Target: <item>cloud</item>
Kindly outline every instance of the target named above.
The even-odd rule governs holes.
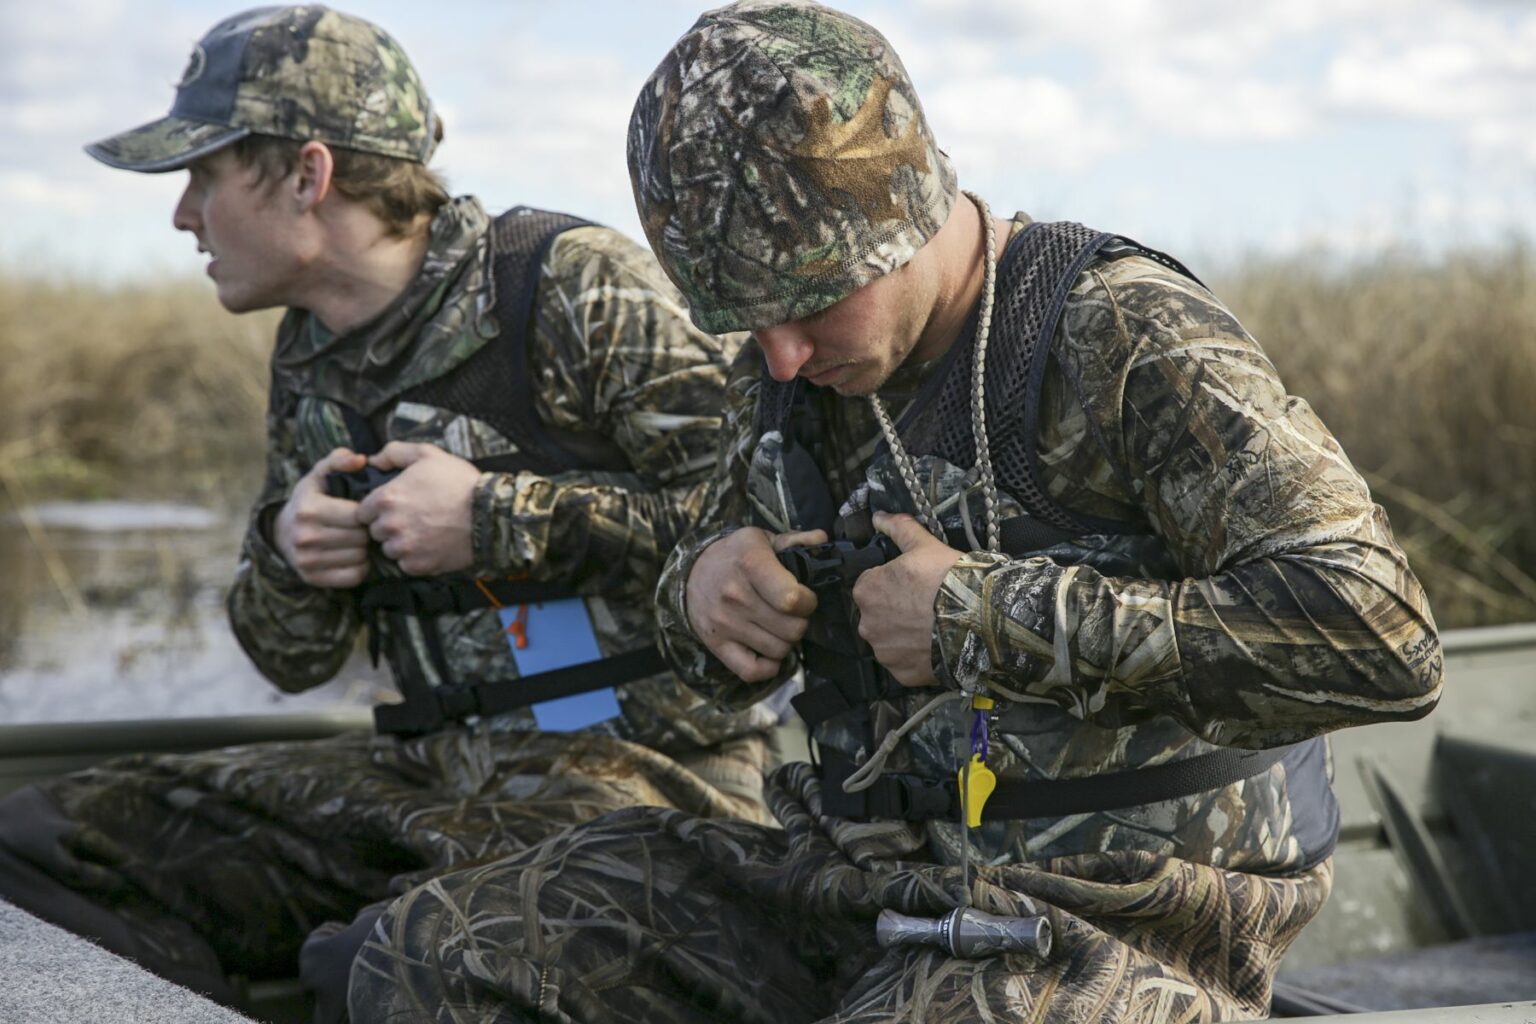
[[[1536,16],[1491,6],[1479,12],[1465,7],[1442,12],[1430,29],[1390,39],[1358,39],[1343,47],[1326,70],[1327,99],[1338,112],[1356,116],[1381,116],[1446,123],[1455,129],[1472,160],[1485,167],[1512,165],[1536,171],[1536,40]]]
[[[1497,5],[1474,6],[1461,0],[1292,0],[1283,4],[1232,4],[1223,0],[1105,0],[1089,5],[1046,0],[920,0],[915,7],[924,24],[904,29],[921,50],[941,53],[958,39],[985,39],[992,50],[1013,54],[1000,70],[1028,76],[1035,66],[1072,66],[1056,75],[1080,78],[1089,100],[1084,108],[1119,120],[1126,131],[1205,141],[1285,140],[1299,138],[1341,117],[1361,112],[1413,118],[1479,118],[1528,100],[1536,83],[1536,15],[1522,17],[1512,32],[1510,11]],[[964,78],[966,63],[920,56],[916,62],[935,77]]]
[[[76,213],[88,211],[95,206],[95,200],[90,190],[77,185],[62,183],[39,174],[27,172],[0,172],[0,195],[4,196],[7,204],[13,204],[24,207],[39,207]]]
[[[1294,139],[1313,129],[1317,120],[1315,107],[1304,88],[1294,82],[1275,82],[1252,78],[1229,79],[1221,75],[1201,74],[1171,66],[1155,64],[1123,68],[1117,74],[1126,78],[1125,95],[1141,126],[1166,136],[1222,141],[1275,140]]]
[[[446,137],[439,163],[457,179],[493,182],[517,201],[570,201],[571,196],[597,197],[606,207],[628,212],[631,201],[623,154],[630,107],[645,73],[631,67],[615,52],[596,49],[569,50],[550,47],[548,42],[525,35],[493,43],[496,53],[516,55],[514,59],[473,61],[486,78],[473,106],[461,102],[445,108]]]
[[[1069,171],[1078,170],[1120,148],[1119,133],[1105,118],[1090,114],[1075,92],[1060,82],[1046,77],[995,73],[948,78],[924,95],[924,107],[940,144],[954,157],[961,171],[989,175],[1014,167]]]

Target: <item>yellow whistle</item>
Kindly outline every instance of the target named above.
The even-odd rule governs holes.
[[[980,754],[973,754],[969,767],[969,779],[967,783],[967,771],[963,766],[958,773],[958,782],[966,810],[967,826],[972,828],[981,826],[983,808],[987,800],[995,789],[997,784],[995,773],[982,761]]]

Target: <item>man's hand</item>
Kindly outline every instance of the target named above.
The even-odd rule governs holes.
[[[744,682],[762,682],[776,677],[783,660],[802,637],[817,603],[814,593],[779,564],[774,552],[794,545],[826,543],[826,535],[822,530],[772,535],[760,528],[742,528],[709,545],[695,562],[685,586],[689,625],[710,651]]]
[[[931,641],[934,619],[933,605],[942,580],[962,554],[932,535],[912,515],[875,513],[874,526],[895,541],[903,554],[884,565],[865,571],[856,582],[852,595],[860,613],[859,634],[872,648],[877,660],[905,687],[934,686],[937,682],[931,664]]]
[[[396,561],[407,574],[421,576],[461,571],[471,567],[473,560],[471,528],[473,492],[482,473],[472,464],[433,445],[393,441],[369,460],[378,469],[402,469],[399,476],[377,489],[358,505],[358,518],[386,556]]]
[[[325,478],[330,472],[360,470],[367,462],[365,457],[343,447],[334,450],[321,460],[299,481],[275,520],[273,541],[280,552],[305,583],[316,587],[346,589],[360,585],[367,573],[368,532],[358,519],[358,503],[328,496],[325,490]]]

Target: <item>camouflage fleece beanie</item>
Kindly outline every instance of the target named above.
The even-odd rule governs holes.
[[[937,147],[905,69],[885,38],[867,24],[827,7],[801,0],[748,0],[704,14],[670,51],[641,90],[629,124],[628,159],[637,207],[651,246],[690,304],[693,319],[701,329],[715,333],[775,325],[819,311],[906,262],[944,223],[956,198],[955,174],[947,157]]]

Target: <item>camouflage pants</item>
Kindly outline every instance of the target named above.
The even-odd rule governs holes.
[[[855,824],[820,817],[820,787],[808,764],[789,764],[770,778],[767,797],[783,831],[743,822],[707,821],[673,810],[631,809],[580,826],[515,857],[437,878],[398,899],[379,921],[353,968],[349,1006],[354,1022],[632,1022],[636,1024],[942,1021],[1209,1021],[1266,1015],[1274,971],[1289,944],[1325,901],[1332,880],[1330,863],[1288,877],[1260,877],[1137,851],[1064,857],[1036,866],[989,866],[972,888],[976,907],[998,914],[1045,913],[1055,929],[1055,948],[1043,963],[1026,954],[963,961],[931,949],[878,949],[873,922],[882,908],[935,916],[956,905],[960,869],[875,852],[909,849],[915,829],[898,823]]]
[[[21,865],[12,875],[48,878],[98,904],[126,924],[140,960],[173,978],[179,966],[206,970],[209,946],[225,971],[256,977],[293,976],[301,942],[326,921],[348,921],[361,909],[449,869],[508,856],[571,825],[617,809],[649,804],[698,815],[768,820],[759,798],[768,744],[757,734],[677,759],[626,741],[586,734],[494,733],[457,729],[409,740],[359,735],[317,741],[265,744],[180,755],[148,755],[120,758],[0,800],[0,857]]]

